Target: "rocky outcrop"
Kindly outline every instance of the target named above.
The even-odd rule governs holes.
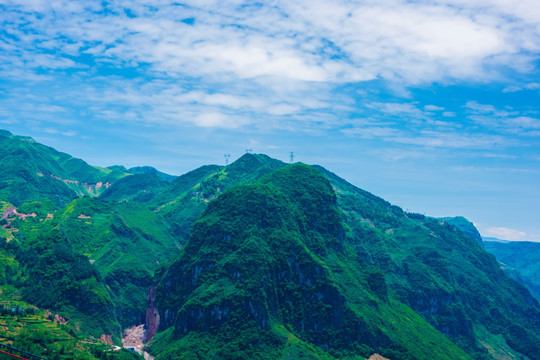
[[[147,299],[147,305],[145,326],[146,332],[145,331],[144,342],[149,341],[156,333],[159,326],[160,321],[160,317],[159,312],[155,304],[156,290],[156,285],[155,283],[149,291]]]
[[[104,343],[111,345],[114,345],[113,338],[112,340],[112,335],[108,334],[102,334],[99,340],[103,342]]]

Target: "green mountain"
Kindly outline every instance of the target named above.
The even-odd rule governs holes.
[[[261,154],[246,154],[228,166],[224,167],[215,165],[204,166],[176,178],[168,188],[150,202],[150,206],[163,216],[174,226],[176,231],[187,240],[190,234],[193,223],[200,217],[210,201],[214,199],[231,186],[253,182],[263,176],[285,165],[284,163]]]
[[[12,135],[8,131],[0,130],[0,146],[2,150],[2,157],[0,157],[0,199],[17,206],[29,201],[48,199],[61,206],[66,204],[73,199],[80,196],[95,196],[101,194],[111,183],[126,175],[120,171],[90,166],[81,159],[74,158],[67,154],[59,152],[54,149],[38,143],[31,138]]]
[[[375,349],[384,355],[408,359],[470,359],[465,353],[406,306],[389,296],[383,274],[373,266],[357,266],[356,257],[344,240],[345,232],[336,203],[336,197],[328,181],[317,171],[305,165],[294,165],[276,171],[252,184],[234,187],[211,203],[194,228],[192,236],[181,252],[158,276],[156,303],[160,311],[162,333],[154,340],[151,349],[159,353],[158,359],[178,359],[198,357],[208,359],[288,359],[290,355],[308,358],[362,358],[371,355]]]
[[[478,231],[472,223],[463,217],[459,216],[457,217],[450,217],[440,218],[439,220],[454,226],[467,235],[476,241],[481,244],[483,243],[482,237]]]
[[[101,200],[108,201],[126,201],[128,200],[138,202],[149,202],[166,190],[170,184],[167,180],[165,180],[154,173],[149,172],[147,173],[138,173],[124,177],[116,182],[102,193],[99,197]]]
[[[388,359],[537,359],[540,350],[540,306],[534,297],[522,286],[504,274],[495,258],[484,250],[475,227],[462,217],[437,219],[410,213],[354,186],[321,167],[298,164],[288,165],[260,154],[247,154],[228,166],[207,165],[173,179],[152,168],[94,167],[29,139],[1,131],[0,141],[5,149],[0,177],[0,339],[54,359],[135,358],[134,354],[110,352],[110,341],[119,345],[122,329],[144,323],[148,329],[149,349],[160,359],[366,359],[376,353]],[[525,266],[509,262],[515,258],[535,262],[517,250],[504,261],[506,271]]]
[[[475,358],[498,358],[504,355],[519,359],[525,355],[534,360],[540,352],[540,339],[537,335],[540,316],[538,303],[524,287],[504,275],[494,257],[486,252],[478,241],[448,222],[418,214],[403,212],[400,208],[355,187],[326,170],[319,168],[329,179],[337,195],[338,205],[342,211],[343,219],[349,230],[349,238],[359,257],[369,264],[377,266],[384,272],[387,283],[397,297]]]
[[[516,242],[508,242],[484,241],[483,245],[486,250],[494,255],[500,263],[505,273],[528,288],[535,297],[540,301],[540,243],[522,241]]]
[[[185,353],[198,353],[203,358],[287,358],[290,339],[295,339],[295,349],[312,358],[354,358],[352,354],[368,356],[371,350],[396,359],[432,358],[441,352],[439,336],[446,337],[475,359],[534,358],[540,351],[538,335],[540,310],[538,304],[526,289],[504,275],[493,257],[484,251],[478,241],[461,230],[466,221],[445,221],[409,213],[369,193],[355,187],[322,168],[317,172],[298,165],[273,172],[248,185],[233,187],[211,203],[195,226],[190,239],[171,264],[160,271],[155,302],[161,321],[158,334],[150,348],[162,359],[179,358]],[[360,319],[364,333],[339,320],[338,314],[348,313],[344,318]],[[435,358],[461,358],[456,349],[447,348]],[[337,293],[326,294],[317,287],[308,289],[306,281],[328,289],[335,285]],[[407,313],[411,309],[421,316],[404,320],[399,314]],[[409,332],[422,335],[426,343],[406,337]],[[327,178],[333,188],[328,187],[320,174]],[[241,324],[240,319],[249,320],[251,325]],[[319,309],[328,309],[332,316]],[[333,298],[328,304],[324,299]]]
[[[14,240],[20,248],[34,253],[37,248],[37,261],[49,261],[40,254],[49,252],[52,257],[58,250],[53,244],[67,248],[75,257],[71,261],[94,272],[99,286],[104,286],[104,295],[110,303],[108,311],[114,313],[105,322],[119,324],[123,327],[144,323],[147,291],[152,286],[154,273],[160,262],[166,261],[180,247],[179,242],[171,227],[163,218],[137,202],[106,203],[93,198],[80,198],[73,201],[64,208],[49,215],[43,213],[35,217],[13,219],[9,225],[20,230],[14,233]],[[42,300],[50,290],[45,287],[36,289],[32,285],[28,293]],[[30,302],[38,305],[62,309],[56,302],[52,301],[45,304],[35,302],[33,298],[28,298]],[[84,312],[88,317],[105,310],[91,308]],[[114,327],[114,331],[109,328],[110,332],[105,334],[120,334],[120,330]],[[47,266],[39,266],[39,270],[47,271]],[[33,210],[29,204],[26,211]],[[68,303],[73,306],[73,301]]]
[[[137,167],[133,167],[128,169],[127,172],[129,173],[136,174],[151,173],[156,175],[160,178],[170,183],[175,180],[177,176],[172,175],[164,173],[150,166],[139,166]]]

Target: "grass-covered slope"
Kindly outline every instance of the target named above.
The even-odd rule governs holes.
[[[0,147],[2,151],[0,158],[0,198],[16,206],[28,201],[49,199],[59,206],[64,205],[77,196],[82,196],[86,195],[93,196],[100,194],[107,186],[125,175],[123,172],[102,168],[93,167],[81,160],[41,144],[28,137],[15,136],[4,130],[0,130]]]
[[[10,226],[18,231],[13,232],[13,239],[8,245],[14,247],[16,258],[24,264],[20,268],[24,281],[19,284],[24,290],[26,300],[41,307],[57,309],[73,317],[77,316],[83,319],[81,326],[97,337],[102,328],[117,339],[120,334],[119,324],[123,327],[144,323],[148,289],[152,286],[154,273],[160,262],[166,261],[179,249],[179,243],[171,227],[164,219],[141,204],[133,202],[109,203],[92,198],[80,198],[73,201],[63,209],[50,213],[39,211],[39,203],[28,203],[21,208],[28,212],[36,212],[36,217],[10,218]],[[92,297],[85,295],[84,288],[97,295],[96,302],[101,306],[92,305]],[[67,298],[63,293],[71,291],[76,285],[82,289]],[[95,322],[103,317],[100,325]]]
[[[540,302],[540,243],[528,242],[506,242],[484,241],[483,245],[486,250],[494,255],[501,264],[505,273],[518,281],[527,287],[536,298]]]
[[[160,171],[150,166],[136,166],[138,167],[133,167],[128,169],[127,172],[130,173],[134,174],[151,173],[156,175],[162,179],[170,183],[175,180],[177,176],[171,175]]]
[[[439,218],[440,222],[445,223],[452,225],[482,245],[482,241],[483,243],[482,237],[474,225],[469,221],[463,217],[458,216],[456,217],[451,217]]]
[[[340,214],[336,206],[336,197],[327,180],[317,171],[304,165],[292,165],[276,171],[252,184],[234,187],[209,204],[208,209],[195,225],[192,236],[177,257],[159,273],[156,302],[161,316],[160,334],[154,339],[151,350],[159,354],[157,359],[287,359],[291,356],[309,359],[363,359],[376,352],[395,359],[469,359],[466,354],[409,308],[388,294],[384,275],[377,267],[360,262],[346,240]]]
[[[477,359],[502,357],[501,348],[491,342],[502,338],[504,351],[509,351],[516,358],[527,356],[531,359],[537,358],[540,353],[540,308],[537,302],[525,288],[504,274],[493,256],[487,253],[479,242],[448,222],[416,214],[407,213],[383,200],[355,187],[329,172],[325,171],[337,194],[338,202],[349,234],[350,244],[364,261],[383,270],[391,291],[439,330],[447,335]]]
[[[9,302],[20,299],[39,308],[57,313],[69,321],[70,325],[82,336],[92,336],[99,339],[102,335],[113,336],[117,340],[120,333],[120,327],[117,320],[109,291],[101,281],[100,275],[87,259],[73,250],[71,245],[43,235],[40,242],[26,243],[21,243],[15,240],[8,242],[0,241],[0,256],[5,262],[2,280],[6,287],[2,288],[2,301]]]
[[[75,326],[59,315],[49,311],[40,309],[21,300],[7,301],[3,299],[0,308],[0,343],[7,345],[26,352],[52,360],[95,360],[99,359],[122,360],[138,360],[143,358],[137,354],[128,350],[113,351],[113,346],[106,344],[99,340],[80,336]],[[14,288],[10,285],[0,284],[0,291],[9,293],[13,297]],[[0,355],[1,359],[14,359],[5,355]],[[29,357],[22,354],[24,359]]]
[[[285,165],[284,163],[261,154],[251,154],[247,153],[227,167],[212,165],[204,166],[180,176],[173,181],[169,187],[151,201],[149,205],[165,217],[175,228],[176,232],[186,239],[189,237],[193,223],[200,217],[206,208],[209,201],[215,198],[231,186],[253,182],[268,173]]]
[[[102,193],[99,198],[104,201],[124,201],[149,202],[162,193],[168,187],[170,183],[154,173],[148,172],[146,173],[138,173],[124,177],[116,182]]]

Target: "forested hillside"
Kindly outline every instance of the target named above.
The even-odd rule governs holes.
[[[377,353],[391,360],[424,359],[536,359],[540,351],[540,305],[528,290],[505,274],[494,256],[485,251],[477,230],[466,218],[435,218],[407,212],[317,166],[284,163],[261,154],[246,154],[228,166],[207,165],[175,178],[149,167],[123,167],[97,168],[26,138],[2,132],[0,138],[4,151],[0,181],[0,291],[1,297],[0,340],[52,359],[137,358],[138,354],[112,351],[112,343],[120,346],[123,330],[145,324],[147,348],[158,359],[295,359],[366,359]],[[529,260],[521,253],[498,259],[515,278],[511,259]]]

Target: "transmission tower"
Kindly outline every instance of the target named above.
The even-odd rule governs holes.
[[[253,150],[250,148],[251,149],[246,149],[246,153],[247,153],[251,154]]]
[[[294,157],[295,157],[293,152],[290,152],[290,163],[292,164],[294,161]]]
[[[224,154],[225,162],[225,166],[227,166],[231,155],[229,154]]]

